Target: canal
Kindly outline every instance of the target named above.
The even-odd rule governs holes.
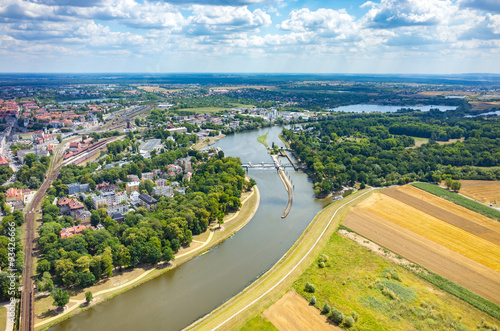
[[[249,169],[248,175],[256,180],[261,194],[261,201],[259,209],[253,219],[242,229],[233,236],[209,251],[160,276],[114,298],[93,307],[51,328],[51,330],[118,330],[122,331],[151,330],[180,330],[214,309],[242,290],[273,266],[288,250],[299,237],[315,215],[322,207],[322,202],[315,199],[311,180],[302,172],[287,171],[295,188],[292,208],[287,218],[280,218],[288,202],[288,196],[282,183],[275,170],[259,170]],[[281,147],[283,143],[278,139],[281,127],[272,127],[228,136],[216,142],[215,146],[222,148],[226,156],[240,157],[243,163],[273,162],[264,145],[257,141],[257,137],[269,132],[267,139],[269,146],[273,142]]]

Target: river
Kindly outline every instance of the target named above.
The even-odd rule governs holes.
[[[114,298],[93,307],[51,328],[51,330],[118,330],[122,331],[151,330],[180,330],[202,316],[208,313],[238,293],[273,266],[288,250],[299,237],[317,212],[321,210],[323,203],[314,198],[312,182],[304,173],[288,171],[295,189],[292,209],[286,219],[280,219],[288,200],[286,191],[275,170],[258,170],[250,169],[248,175],[256,180],[261,194],[261,202],[257,213],[247,225],[233,236],[209,251],[160,276]],[[243,163],[272,162],[264,146],[257,141],[257,137],[269,132],[267,139],[269,146],[273,142],[280,147],[284,144],[278,139],[281,127],[272,127],[228,136],[216,142],[214,146],[222,148],[227,156],[240,157]]]

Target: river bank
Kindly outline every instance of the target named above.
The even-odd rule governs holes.
[[[192,148],[196,150],[200,150],[206,147],[211,145],[216,142],[216,141],[225,137],[227,135],[222,134],[218,134],[220,135],[213,137],[209,137],[202,140],[196,143]]]
[[[190,325],[184,330],[238,330],[250,319],[276,301],[291,288],[294,280],[301,275],[315,257],[325,246],[332,233],[336,230],[340,222],[347,213],[349,209],[368,197],[377,190],[368,188],[352,195],[341,201],[334,202],[319,212],[300,237],[285,255],[267,272],[249,286],[209,314]]]
[[[233,235],[247,224],[254,216],[260,206],[260,191],[256,185],[252,190],[242,195],[242,205],[239,211],[226,215],[224,224],[220,229],[218,224],[211,225],[205,233],[193,237],[193,241],[188,248],[181,248],[175,256],[175,260],[168,263],[161,263],[155,266],[146,266],[127,271],[120,272],[116,269],[113,276],[89,288],[82,290],[69,290],[71,296],[70,301],[63,312],[56,312],[52,304],[53,300],[49,295],[36,298],[35,303],[35,330],[48,327],[94,306],[99,303],[110,299],[159,276],[202,254]],[[85,291],[92,291],[94,298],[90,305],[85,305]]]

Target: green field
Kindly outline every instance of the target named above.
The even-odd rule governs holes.
[[[498,324],[497,320],[454,296],[440,290],[413,273],[377,255],[371,251],[335,233],[330,239],[322,254],[294,283],[294,289],[308,300],[314,295],[317,300],[315,307],[321,310],[326,303],[342,312],[346,318],[355,312],[360,316],[354,326],[359,330],[460,330],[475,329],[483,320],[491,326]],[[306,283],[312,284],[315,288],[314,294],[305,290]],[[346,327],[343,321],[340,327]]]
[[[278,330],[271,322],[264,318],[259,315],[257,315],[245,324],[240,330],[241,331],[278,331]]]
[[[268,132],[264,135],[260,135],[262,136],[257,137],[257,140],[265,146],[267,147],[268,145],[267,141],[267,137],[269,132]]]
[[[441,197],[454,203],[495,220],[500,221],[500,211],[498,211],[468,198],[462,196],[456,193],[449,191],[438,186],[433,184],[427,183],[414,183],[410,184],[418,188],[435,195]]]

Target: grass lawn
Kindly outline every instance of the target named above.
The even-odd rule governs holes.
[[[4,307],[0,307],[0,327],[1,329],[5,329],[6,328],[7,316],[7,309]],[[270,329],[268,330],[272,330],[274,329]],[[267,329],[262,329],[265,330]]]
[[[269,132],[268,132],[264,135],[262,135],[258,137],[257,138],[258,141],[267,147],[268,146],[267,141],[267,137]]]
[[[252,319],[247,322],[240,330],[241,331],[273,331],[278,330],[271,322],[264,318],[259,315],[257,315]]]
[[[438,186],[433,184],[427,183],[413,183],[411,185],[435,195],[441,197],[454,203],[495,220],[500,221],[500,211],[494,209],[472,200],[464,197],[456,193],[449,191]]]
[[[498,321],[454,296],[444,292],[409,271],[357,244],[335,233],[331,237],[323,252],[325,256],[324,266],[320,264],[322,253],[294,283],[294,289],[308,300],[314,295],[317,300],[315,307],[322,309],[325,303],[341,311],[347,319],[354,311],[360,316],[354,326],[359,330],[458,330],[475,329],[483,320],[493,327]],[[308,282],[316,287],[314,293],[306,292],[304,287]]]

